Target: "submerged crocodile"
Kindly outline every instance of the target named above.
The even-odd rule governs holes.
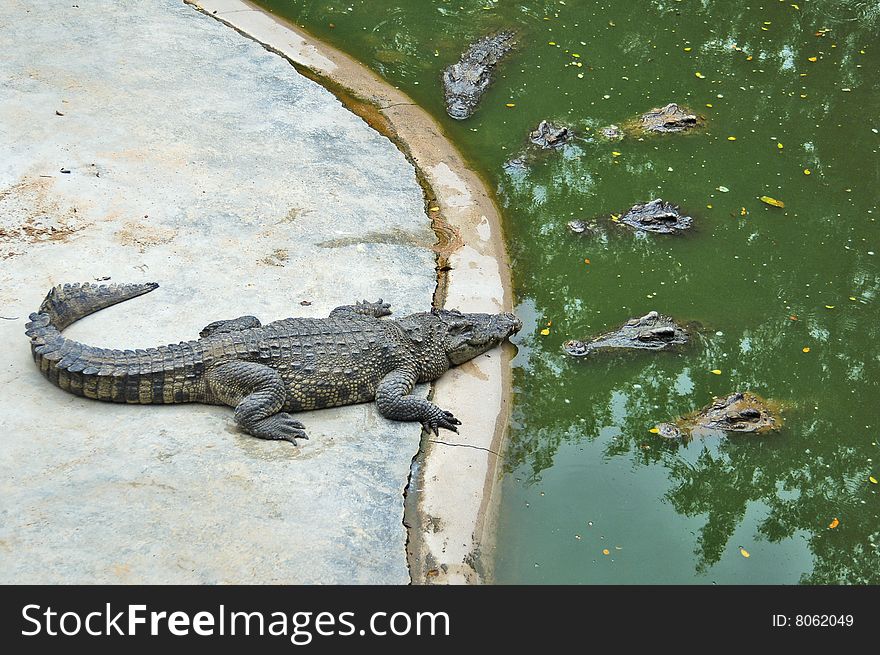
[[[534,144],[546,149],[551,148],[559,147],[565,144],[571,138],[571,132],[566,126],[557,126],[543,119],[535,130],[531,131],[529,135],[529,140]]]
[[[698,127],[703,120],[688,108],[676,103],[670,103],[662,107],[653,109],[623,123],[622,127],[614,124],[601,128],[596,132],[599,136],[611,141],[617,141],[622,139],[626,136],[641,137],[645,135],[679,133],[688,131]]]
[[[119,403],[160,404],[195,402],[232,406],[238,427],[257,438],[292,441],[307,438],[303,425],[290,413],[375,400],[382,416],[399,421],[417,421],[436,434],[439,427],[457,432],[458,420],[451,413],[411,393],[416,383],[434,380],[451,368],[495,347],[521,328],[521,321],[512,314],[465,314],[449,309],[414,314],[395,320],[379,320],[391,313],[390,305],[381,301],[337,307],[324,319],[290,318],[262,325],[257,318],[250,316],[208,324],[197,340],[142,350],[113,350],[89,346],[62,336],[60,332],[75,321],[101,309],[155,290],[157,283],[115,285],[66,285],[53,288],[26,327],[37,367],[53,384],[78,396]]]
[[[670,103],[663,107],[653,109],[641,116],[639,120],[639,126],[644,132],[665,133],[674,133],[686,131],[696,126],[698,122],[698,117],[686,108],[675,103]]]
[[[692,225],[693,219],[689,216],[683,215],[678,207],[661,199],[655,199],[647,203],[635,205],[620,218],[619,222],[639,231],[667,234],[677,233],[689,229]]]
[[[661,315],[654,310],[644,316],[631,319],[618,328],[587,341],[570,340],[563,343],[563,350],[572,356],[581,357],[597,351],[628,349],[652,350],[656,351],[667,350],[687,344],[689,337],[687,330],[678,324],[671,317]]]
[[[718,430],[728,432],[753,433],[758,434],[778,429],[780,425],[780,421],[771,403],[751,392],[736,392],[723,398],[717,398],[710,404],[693,414],[683,417],[672,423],[660,423],[655,429],[661,436],[672,439],[679,438],[687,438],[696,430]]]
[[[447,111],[450,117],[460,120],[470,117],[475,110],[483,94],[491,83],[491,74],[497,64],[513,47],[514,31],[503,31],[496,34],[479,39],[464,52],[458,62],[446,68],[442,74]]]

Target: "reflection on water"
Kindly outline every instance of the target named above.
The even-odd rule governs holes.
[[[748,4],[708,0],[618,1],[352,0],[344,3],[304,0],[265,3],[360,58],[430,110],[497,190],[504,217],[523,329],[515,362],[515,415],[507,449],[496,575],[500,582],[879,583],[880,560],[880,469],[878,280],[880,159],[879,2],[837,0]],[[784,406],[784,428],[767,436],[713,435],[684,444],[664,440],[648,430],[734,390],[751,390]],[[439,75],[474,38],[503,27],[516,27],[520,43],[471,119],[456,123],[445,116]],[[561,352],[562,341],[599,334],[651,309],[702,325],[694,344],[680,353],[638,353],[570,359]],[[608,142],[596,132],[669,102],[684,103],[705,118],[705,128],[692,134]],[[678,205],[696,220],[691,234],[635,236],[611,217],[657,196]],[[527,145],[527,134],[543,119],[571,127],[577,138],[558,150],[540,151]],[[574,234],[565,226],[573,219],[598,221],[596,233]],[[784,209],[763,203],[761,195],[784,201]]]

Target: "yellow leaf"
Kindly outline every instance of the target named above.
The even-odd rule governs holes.
[[[591,262],[589,258],[585,258],[584,261],[585,264],[589,265]]]
[[[557,44],[553,41],[549,41],[551,42],[548,42],[548,45],[554,46]]]
[[[811,347],[804,347],[802,350],[802,352],[807,353],[809,353],[811,349],[809,348]]]
[[[723,372],[719,369],[714,369],[710,371],[710,372],[716,375],[721,375],[722,373]]]
[[[849,299],[851,301],[855,301],[858,299],[854,296],[850,296]]]
[[[873,484],[878,484],[878,479],[873,476],[869,476],[869,481]]]
[[[648,430],[650,433],[657,434],[659,433],[659,429],[657,427],[653,427]]]
[[[695,76],[700,79],[704,79],[705,77],[701,72],[697,72],[696,71]]]
[[[547,328],[543,329],[540,332],[541,335],[546,336],[550,334],[550,330]]]
[[[684,49],[685,52],[689,52],[693,49],[691,47],[687,47],[685,48]]]
[[[761,196],[760,199],[764,203],[775,207],[784,208],[785,206],[784,202],[773,198],[768,196]]]
[[[515,103],[508,103],[507,102],[506,107],[511,108],[515,107]]]
[[[572,53],[572,57],[576,58],[580,58],[581,55],[577,53]]]
[[[828,527],[830,529],[834,529],[838,527],[840,523],[839,519],[835,517],[831,522]]]
[[[799,5],[795,4],[791,4],[791,8],[792,7],[797,10],[801,10],[800,9]]]
[[[803,171],[804,175],[809,175],[811,174],[811,170],[809,169],[804,169]]]
[[[706,107],[711,108],[713,108],[713,104],[711,103],[706,103]]]
[[[607,556],[608,555],[610,554],[610,550],[606,548],[607,549],[603,549],[602,553]]]
[[[817,57],[815,56],[807,58],[809,59],[807,60],[811,62],[815,62],[817,61]]]
[[[440,208],[436,206],[432,207],[430,207],[429,210],[431,212],[436,212],[440,211]]]
[[[745,207],[741,207],[740,214],[742,216],[743,216],[747,215],[747,211]]]
[[[750,56],[747,56],[746,61],[751,61],[753,60],[753,56],[752,55],[748,55]]]
[[[740,551],[741,555],[745,558],[749,558],[750,557],[750,553],[745,549],[741,547],[740,546]]]
[[[727,139],[729,141],[735,141],[736,139],[736,137],[734,136],[728,136]]]
[[[712,209],[713,207],[713,205],[711,204],[707,204],[706,206],[707,208]]]
[[[777,143],[777,148],[779,149],[783,149],[784,147],[785,146],[781,143]]]
[[[836,306],[832,305],[825,305],[825,308],[828,309],[832,309]]]
[[[621,156],[622,152],[612,151],[612,153],[611,153],[613,157],[617,157]]]

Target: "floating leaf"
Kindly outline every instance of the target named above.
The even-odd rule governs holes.
[[[815,62],[817,61],[817,57],[815,56],[807,58],[809,59],[807,60],[811,62]]]
[[[736,137],[734,136],[728,136],[727,139],[729,141],[735,141],[736,139]]]
[[[807,168],[806,167],[803,171],[804,175],[809,175],[811,174],[811,170]]]
[[[651,433],[655,434],[659,434],[660,430],[656,427],[653,427],[648,430]]]
[[[549,328],[544,328],[546,329],[542,329],[540,332],[541,335],[546,336],[550,334],[550,332]]]
[[[828,309],[833,309],[836,307],[833,305],[825,305],[825,308]]]
[[[606,548],[607,549],[603,549],[602,553],[607,556],[608,555],[610,554],[610,550]]]
[[[781,150],[782,149],[784,148],[784,145],[781,143],[777,143],[777,148]]]
[[[685,48],[684,49],[685,52],[689,52],[693,49],[691,47],[687,47]]]
[[[700,79],[704,79],[705,77],[701,72],[697,72],[696,71],[695,76]]]
[[[858,299],[854,296],[850,296],[849,299],[851,301],[855,301]]]
[[[785,206],[784,202],[773,198],[768,196],[761,196],[760,199],[764,203],[775,207],[784,208]]]
[[[750,557],[750,553],[745,549],[742,547],[739,548],[741,554],[744,558],[748,558]]]
[[[747,211],[745,207],[741,207],[740,214],[741,216],[745,216],[747,215]]]
[[[722,185],[722,186],[717,187],[717,190],[721,192],[725,193],[729,192],[729,188],[726,188],[728,187]]]
[[[589,265],[591,262],[589,258],[585,258],[584,261],[584,263]]]
[[[515,107],[515,103],[506,103],[506,107],[511,108]]]
[[[617,151],[612,151],[612,153],[611,153],[613,157],[617,157],[621,156],[622,153]]]
[[[722,373],[723,372],[719,369],[714,369],[710,371],[710,372],[716,375],[721,375]]]
[[[807,353],[809,353],[811,349],[809,348],[811,347],[804,347],[802,350],[802,352]]]
[[[798,315],[790,315],[789,318],[790,320],[795,321],[799,320],[797,316]]]
[[[878,479],[873,476],[869,476],[869,481],[873,484],[878,484]]]
[[[828,526],[829,529],[834,529],[838,527],[840,523],[839,519],[835,517]]]

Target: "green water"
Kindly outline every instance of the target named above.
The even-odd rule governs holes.
[[[554,1],[278,0],[262,3],[360,59],[437,116],[451,137],[497,190],[512,262],[518,313],[527,324],[517,341],[513,427],[508,442],[496,566],[498,583],[880,583],[880,484],[880,422],[878,273],[880,170],[880,3],[851,0],[735,2],[704,0],[629,2]],[[707,437],[684,445],[665,441],[648,430],[657,423],[706,405],[712,396],[747,389],[785,404],[784,429],[766,437]],[[703,332],[686,352],[569,359],[559,350],[563,340],[593,335],[653,309],[702,324]],[[445,116],[439,75],[474,38],[503,26],[517,29],[520,43],[471,119],[457,123]],[[623,230],[610,230],[606,239],[572,234],[565,228],[569,219],[607,216],[657,196],[680,205],[695,218],[696,230],[686,236],[638,238]],[[699,133],[611,143],[592,138],[595,130],[673,101],[686,104],[707,119]],[[526,134],[543,118],[571,126],[582,137],[558,152],[536,153],[526,148]],[[530,151],[526,168],[504,168],[506,160]],[[762,194],[784,201],[784,210],[760,203]]]

